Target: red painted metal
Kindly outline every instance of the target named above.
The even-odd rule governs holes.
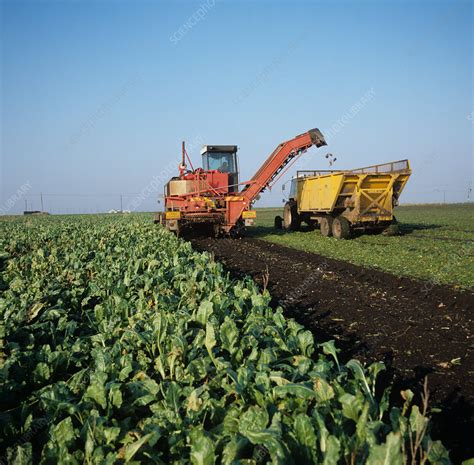
[[[318,129],[314,129],[293,138],[280,144],[277,147],[267,159],[245,187],[240,194],[244,199],[242,204],[240,213],[234,209],[230,212],[228,220],[229,224],[235,224],[247,206],[251,204],[259,194],[263,192],[267,187],[271,187],[272,182],[284,172],[309,148],[313,145],[320,147],[326,145],[323,135]]]
[[[193,168],[192,162],[188,154],[187,153],[185,146],[185,141],[183,141],[182,144],[182,161],[180,165],[179,166],[179,172],[180,178],[183,178],[184,174],[185,174],[187,169],[186,160],[187,159],[191,167],[191,170],[194,171],[194,166]]]

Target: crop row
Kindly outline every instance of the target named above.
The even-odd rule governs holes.
[[[137,217],[105,218],[87,217],[0,221],[0,450],[2,463],[69,463],[247,464],[336,463],[401,464],[414,458],[438,465],[450,463],[443,445],[428,436],[428,418],[411,402],[412,392],[404,391],[405,405],[402,409],[388,404],[388,391],[379,394],[375,388],[377,375],[385,367],[380,362],[365,368],[355,360],[342,365],[333,342],[317,344],[309,331],[271,307],[268,292],[261,293],[251,280],[233,281],[209,255],[195,252],[189,244]]]

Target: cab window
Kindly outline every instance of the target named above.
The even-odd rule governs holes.
[[[204,160],[204,169],[209,170],[218,170],[222,172],[231,173],[236,172],[235,161],[235,154],[231,153],[215,152],[208,152],[203,156]]]
[[[290,189],[289,198],[291,198],[296,199],[297,195],[297,178],[293,178],[291,182]]]

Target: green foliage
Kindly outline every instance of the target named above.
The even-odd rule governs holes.
[[[0,322],[0,438],[1,460],[11,463],[73,464],[88,463],[226,464],[357,463],[401,463],[418,431],[425,430],[427,419],[404,392],[407,402],[403,410],[387,405],[386,396],[376,396],[375,385],[381,363],[367,368],[355,361],[340,365],[333,342],[316,345],[311,334],[300,325],[283,317],[281,310],[271,310],[269,293],[261,294],[251,280],[233,281],[208,254],[201,254],[145,218],[131,216],[16,219],[0,221]],[[445,448],[425,434],[421,442],[421,453],[429,463],[450,463]]]
[[[250,233],[267,241],[368,267],[380,269],[396,275],[420,278],[432,284],[445,284],[468,288],[474,288],[474,269],[471,265],[472,257],[474,253],[474,203],[446,205],[413,205],[396,207],[395,212],[402,235],[390,237],[378,234],[363,234],[346,241],[321,236],[319,230],[286,233],[273,228],[274,217],[282,214],[281,209],[259,209],[257,215],[257,227]]]

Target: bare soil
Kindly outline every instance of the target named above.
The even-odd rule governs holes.
[[[355,357],[366,362],[383,360],[389,368],[381,380],[381,389],[393,381],[392,397],[394,402],[400,402],[400,390],[409,388],[421,394],[424,377],[428,376],[431,407],[442,408],[441,413],[433,413],[433,437],[441,439],[450,450],[454,463],[474,456],[473,423],[474,403],[474,343],[472,328],[473,293],[397,276],[251,238],[235,239],[213,239],[206,236],[190,239],[195,249],[209,251],[236,277],[250,275],[260,285],[266,285],[273,298],[272,305],[284,307],[287,317],[292,317],[312,331],[318,343],[335,338],[343,362]]]

